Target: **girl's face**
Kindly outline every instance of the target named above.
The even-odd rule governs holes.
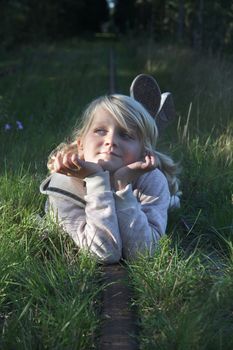
[[[86,134],[78,140],[78,148],[80,156],[86,161],[97,163],[100,163],[104,170],[114,172],[118,169],[141,159],[143,154],[143,146],[138,138],[136,130],[129,134],[129,132],[120,126],[110,112],[101,107],[97,109],[90,127]]]

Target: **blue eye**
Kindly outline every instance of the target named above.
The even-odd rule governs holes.
[[[123,130],[119,132],[120,136],[121,137],[125,139],[134,139],[133,135],[126,131]]]
[[[104,135],[106,132],[107,131],[103,128],[96,128],[94,131],[94,133],[96,133],[100,135]]]

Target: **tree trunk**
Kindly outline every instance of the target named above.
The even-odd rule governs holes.
[[[203,44],[203,18],[204,4],[204,0],[199,0],[199,4],[197,14],[195,23],[194,27],[193,36],[193,45],[196,50],[201,51]]]
[[[177,35],[178,37],[178,41],[182,42],[184,37],[184,16],[185,18],[184,9],[184,2],[183,0],[179,0],[179,5],[178,22],[178,31]]]

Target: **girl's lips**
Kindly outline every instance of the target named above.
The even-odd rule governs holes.
[[[112,155],[113,156],[119,157],[121,156],[111,151],[106,151],[104,152],[100,152],[100,154]]]

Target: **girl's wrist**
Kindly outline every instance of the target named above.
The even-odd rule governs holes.
[[[100,193],[111,190],[109,174],[107,171],[100,171],[84,178],[86,185],[87,194]]]
[[[125,188],[129,183],[129,181],[127,179],[127,173],[123,170],[125,169],[120,169],[115,172],[112,177],[112,181],[115,191],[117,191],[124,190]]]
[[[114,185],[115,191],[120,191],[125,189],[128,184],[128,183],[124,181],[116,180]]]

